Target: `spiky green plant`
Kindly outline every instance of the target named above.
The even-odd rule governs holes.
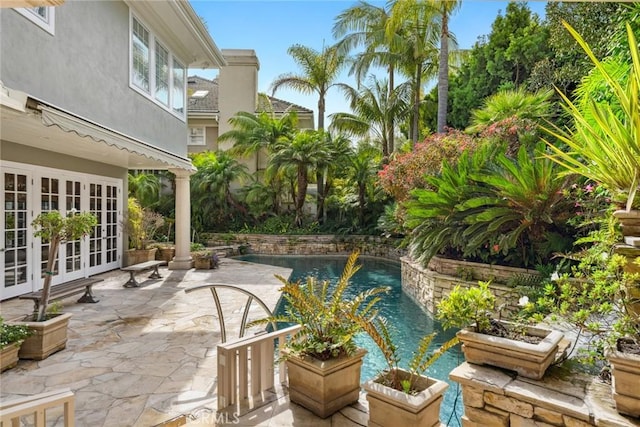
[[[375,306],[382,294],[388,292],[389,287],[378,287],[362,291],[350,300],[345,299],[345,293],[349,287],[351,279],[361,266],[356,264],[359,252],[355,251],[349,257],[341,276],[335,285],[326,280],[321,282],[314,276],[307,277],[306,281],[291,282],[281,276],[275,275],[285,286],[281,289],[285,303],[285,313],[253,321],[251,325],[275,324],[282,323],[288,324],[296,323],[302,326],[300,330],[287,344],[292,356],[309,356],[322,360],[353,354],[357,348],[354,339],[356,334],[362,331],[362,326],[376,318],[379,313]]]
[[[548,157],[565,167],[568,173],[581,175],[604,185],[613,193],[615,202],[626,205],[627,210],[639,205],[636,196],[640,182],[640,49],[629,24],[626,25],[632,64],[626,77],[626,84],[621,83],[614,72],[596,57],[582,37],[568,24],[564,22],[565,26],[594,63],[595,68],[606,82],[613,95],[602,103],[592,99],[583,106],[575,105],[565,94],[559,93],[564,101],[564,107],[574,120],[574,129],[566,130],[551,126],[544,130],[565,144],[567,148],[557,146],[552,142],[546,141],[551,151]]]

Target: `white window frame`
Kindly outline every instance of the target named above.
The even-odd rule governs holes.
[[[47,6],[46,8],[47,14],[46,18],[40,15],[35,12],[35,8],[15,8],[14,10],[36,25],[50,34],[55,36],[55,7]]]
[[[189,128],[188,141],[188,145],[193,146],[205,146],[207,145],[206,138],[206,127],[204,126],[190,126]],[[194,138],[193,131],[196,130],[201,130],[202,134],[202,143],[193,143],[193,138],[192,140],[193,136]]]
[[[186,108],[187,78],[186,80],[187,73],[185,62],[175,55],[173,53],[162,40],[153,33],[148,25],[131,11],[130,12],[129,39],[129,87],[134,90],[159,106],[181,120],[186,122]],[[135,84],[133,76],[134,71],[133,66],[133,30],[134,20],[148,32],[149,36],[149,56],[148,60],[149,66],[149,91]],[[168,105],[161,100],[156,97],[156,45],[158,44],[168,52],[169,68],[168,85]],[[174,90],[174,69],[175,63],[179,64],[182,68],[184,75],[182,93],[182,111],[174,108],[175,103],[174,98],[176,94],[176,90]]]

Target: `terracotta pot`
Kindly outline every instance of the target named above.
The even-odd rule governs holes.
[[[439,415],[444,393],[448,387],[448,383],[423,376],[420,376],[416,382],[416,389],[420,391],[416,394],[411,395],[376,382],[381,378],[379,377],[363,384],[363,388],[367,391],[367,399],[369,403],[369,427],[389,427],[402,426],[431,427],[440,425]],[[398,370],[397,373],[402,379],[410,377],[410,373],[404,370]]]
[[[558,349],[558,345],[564,336],[562,332],[532,327],[525,327],[525,334],[543,338],[539,343],[533,344],[486,334],[478,333],[469,328],[458,331],[457,335],[462,343],[462,349],[467,362],[482,365],[489,365],[511,370],[526,378],[541,379],[547,369],[555,359]],[[517,326],[508,322],[501,321],[505,326],[510,327]]]
[[[15,320],[9,323],[28,326],[34,333],[25,340],[20,348],[19,355],[20,359],[29,359],[42,360],[46,358],[50,355],[66,347],[68,323],[73,313],[66,313],[57,315],[48,320],[42,322],[24,321],[17,321]]]
[[[611,365],[612,379],[612,392],[616,407],[619,413],[636,417],[640,417],[640,355],[622,352],[617,348],[607,350],[606,355]]]
[[[303,358],[289,355],[286,362],[289,384],[289,400],[306,408],[321,418],[326,418],[341,409],[358,400],[360,391],[360,375],[363,358],[368,351],[360,349],[352,356],[347,356],[321,361],[311,357]]]
[[[0,373],[13,367],[17,364],[19,359],[18,354],[22,342],[14,342],[4,347],[0,352]]]

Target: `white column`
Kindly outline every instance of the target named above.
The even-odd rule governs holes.
[[[193,172],[182,169],[172,169],[171,172],[175,174],[175,257],[169,264],[169,269],[174,270],[185,270],[192,268],[192,260],[190,252],[190,232],[191,228],[190,221],[190,176]]]

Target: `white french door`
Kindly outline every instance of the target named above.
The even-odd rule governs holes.
[[[61,245],[53,270],[52,285],[118,268],[122,234],[118,226],[121,222],[122,208],[122,180],[65,171],[3,162],[0,186],[3,190],[0,200],[6,211],[0,223],[4,238],[4,245],[0,247],[0,265],[5,266],[0,285],[0,300],[41,289],[47,263],[48,243],[34,237],[30,224],[39,213],[56,210],[66,215],[76,211],[91,211],[99,220],[91,235],[78,240],[66,242]]]
[[[1,181],[0,205],[4,207],[4,213],[0,219],[0,228],[4,231],[0,249],[0,264],[4,268],[1,276],[2,284],[2,299],[9,298],[32,291],[32,269],[33,263],[29,262],[31,243],[31,237],[30,226],[31,218],[29,214],[31,207],[28,201],[28,190],[30,179],[28,175],[12,169],[2,167]]]

